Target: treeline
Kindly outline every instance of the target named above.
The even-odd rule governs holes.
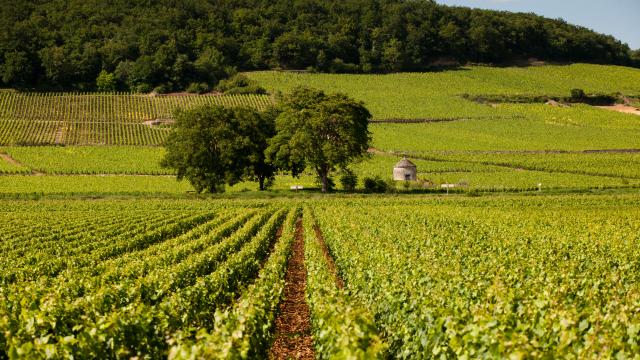
[[[380,72],[422,70],[436,66],[470,62],[506,64],[531,58],[563,62],[583,62],[640,66],[640,54],[614,38],[580,27],[530,14],[519,14],[443,6],[429,0],[81,0],[0,0],[0,71],[2,86],[20,88],[100,90],[169,91],[189,88],[204,91],[239,70],[271,69],[309,69],[328,72]]]

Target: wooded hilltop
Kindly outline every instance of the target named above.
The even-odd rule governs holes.
[[[640,51],[634,51],[615,38],[557,20],[544,18],[533,14],[513,13],[444,6],[430,0],[160,0],[24,0],[18,1],[0,0],[0,86],[25,89],[70,90],[95,91],[98,76],[98,89],[165,92],[187,89],[207,90],[237,71],[273,68],[356,73],[428,70],[439,66],[470,62],[506,65],[532,58],[557,62],[580,62],[640,66]]]

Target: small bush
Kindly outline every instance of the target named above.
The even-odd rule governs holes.
[[[115,91],[117,85],[116,76],[112,73],[107,72],[106,70],[102,70],[98,76],[96,80],[96,86],[98,91],[107,92]]]
[[[332,62],[330,66],[330,72],[335,73],[357,73],[359,69],[359,66],[351,63],[346,63],[341,59],[337,58],[332,60]]]
[[[586,96],[584,90],[580,89],[572,89],[571,92],[571,98],[574,99],[584,99]]]
[[[208,92],[210,89],[208,84],[203,82],[199,83],[190,83],[186,90],[187,92],[192,93],[200,94]]]
[[[170,87],[166,85],[162,84],[164,85],[160,85],[154,88],[153,91],[154,92],[158,94],[165,94],[169,92],[170,91]]]
[[[345,191],[351,192],[355,191],[357,184],[358,179],[356,174],[351,170],[349,169],[344,169],[340,178],[340,182],[342,186]]]
[[[150,93],[152,90],[151,86],[149,84],[143,83],[138,85],[133,89],[136,93],[144,93],[142,94]]]
[[[395,193],[397,192],[396,181],[390,178],[389,179],[385,181],[386,189],[385,189],[387,193]]]
[[[382,179],[378,176],[377,176],[373,178],[367,177],[363,180],[364,184],[365,192],[370,193],[384,193],[388,191],[388,184]]]
[[[258,85],[257,82],[254,81],[242,74],[236,74],[228,79],[220,81],[215,89],[226,94],[266,94],[266,90]]]
[[[469,197],[478,197],[482,195],[482,194],[479,190],[475,189],[470,189],[472,190],[467,191],[466,194]]]

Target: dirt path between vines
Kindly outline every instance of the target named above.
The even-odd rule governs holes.
[[[57,145],[59,145],[63,144],[65,136],[66,130],[66,125],[64,124],[62,124],[58,129],[55,135],[54,143]]]
[[[292,246],[292,254],[289,260],[285,280],[284,299],[280,305],[280,311],[275,323],[275,340],[270,350],[269,359],[315,359],[312,340],[309,308],[305,300],[306,278],[306,267],[304,263],[304,240],[302,222],[299,218],[296,224],[295,240]]]

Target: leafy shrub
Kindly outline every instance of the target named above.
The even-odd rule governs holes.
[[[346,63],[341,59],[337,58],[332,60],[330,68],[330,72],[335,73],[357,73],[359,70],[359,66],[355,64],[351,63]]]
[[[236,74],[228,79],[220,81],[215,89],[226,94],[266,94],[266,90],[257,84],[257,82],[249,79],[249,78],[242,74]]]
[[[340,178],[340,182],[342,186],[345,191],[353,192],[356,189],[358,177],[357,176],[353,171],[349,169],[344,169]]]
[[[148,93],[152,91],[152,89],[150,85],[145,83],[143,83],[136,86],[135,85],[134,92],[139,93]]]
[[[586,97],[584,90],[580,89],[572,89],[571,92],[571,98],[574,99],[582,99]]]
[[[106,92],[115,91],[117,83],[116,80],[116,76],[112,73],[107,72],[106,70],[102,70],[98,76],[96,80],[96,88],[100,91]]]
[[[158,94],[165,94],[169,92],[170,92],[171,89],[170,86],[164,84],[162,85],[156,86],[152,91]]]
[[[208,92],[210,89],[209,85],[205,82],[197,83],[193,82],[195,83],[190,83],[186,90],[187,92],[192,93],[200,94]]]
[[[373,178],[367,177],[363,180],[364,184],[365,192],[370,193],[382,193],[387,192],[389,188],[387,183],[382,179],[378,176],[377,176]]]

